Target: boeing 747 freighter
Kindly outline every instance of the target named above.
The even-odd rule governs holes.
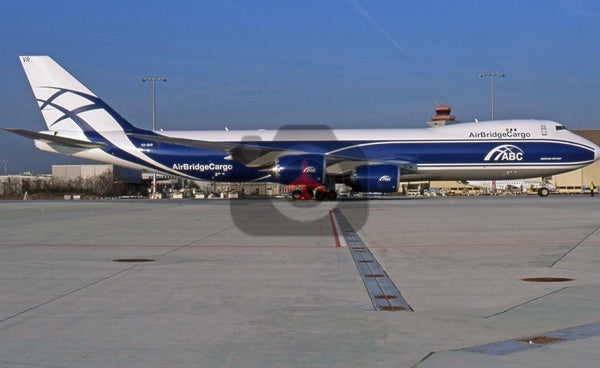
[[[580,168],[600,158],[600,147],[568,130],[561,123],[545,120],[511,120],[467,123],[419,129],[309,129],[194,131],[154,131],[140,129],[131,124],[48,56],[20,56],[21,61],[48,129],[39,133],[11,127],[8,131],[33,139],[37,148],[46,151],[190,179],[229,182],[265,181],[311,189],[309,193],[318,199],[336,199],[335,183],[344,183],[357,192],[397,192],[401,181],[438,180],[493,180],[544,177]],[[293,194],[297,198],[301,193],[298,188]]]

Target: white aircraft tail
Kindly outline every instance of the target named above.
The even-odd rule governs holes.
[[[20,59],[48,129],[54,131],[100,132],[105,131],[131,131],[136,129],[92,92],[48,56],[20,56]]]

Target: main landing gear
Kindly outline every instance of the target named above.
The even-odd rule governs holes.
[[[291,193],[292,199],[297,200],[305,199],[310,200],[315,199],[319,201],[326,200],[337,200],[337,192],[334,190],[327,190],[322,186],[314,188],[311,188],[307,186],[302,186],[304,187],[295,189]]]

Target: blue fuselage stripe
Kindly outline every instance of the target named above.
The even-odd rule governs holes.
[[[583,165],[594,161],[594,150],[585,146],[565,141],[549,140],[523,141],[466,141],[409,141],[380,143],[365,141],[314,141],[310,142],[292,141],[266,142],[244,142],[278,149],[297,150],[319,154],[335,151],[335,155],[360,160],[368,160],[378,162],[390,161],[407,162],[423,167],[444,166],[451,168],[500,166],[505,167],[563,167]],[[130,138],[136,147],[143,147],[144,154],[156,161],[183,175],[205,180],[226,181],[251,181],[265,176],[265,171],[245,166],[232,160],[225,160],[226,153],[219,151],[202,149],[167,143],[151,142],[136,138]],[[131,161],[134,156],[113,146],[109,146],[104,150],[118,157]],[[496,147],[508,145],[517,148],[505,152],[501,150],[487,161],[483,161]],[[141,159],[135,158],[136,163],[145,165]]]

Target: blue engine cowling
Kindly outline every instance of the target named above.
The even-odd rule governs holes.
[[[325,157],[322,155],[316,155],[287,156],[279,157],[276,169],[278,180],[281,184],[292,185],[305,185],[315,187],[324,183],[325,173]]]
[[[400,174],[400,168],[395,165],[365,165],[356,167],[346,184],[350,186],[354,191],[361,192],[382,192],[386,193],[391,192],[397,192],[399,188]]]

